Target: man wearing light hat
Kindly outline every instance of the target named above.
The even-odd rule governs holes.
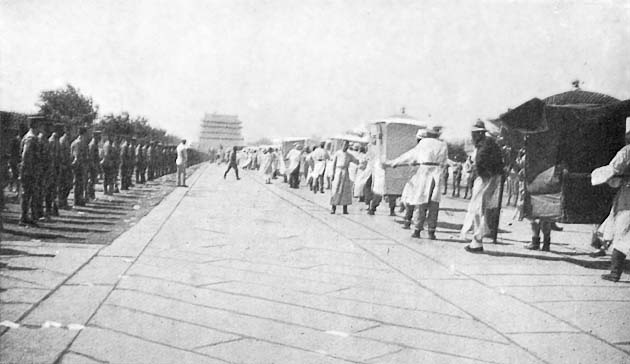
[[[614,199],[610,214],[603,224],[604,228],[604,240],[608,240],[612,241],[613,250],[611,256],[611,273],[600,276],[605,280],[618,282],[623,272],[627,256],[630,252],[630,145],[627,145],[619,151],[607,166],[600,167],[593,171],[591,177],[593,185],[608,183],[611,187],[619,189]]]
[[[489,222],[494,219],[490,215],[493,210],[499,208],[499,198],[501,178],[503,171],[502,151],[494,140],[486,136],[486,131],[485,124],[479,119],[474,125],[471,131],[472,140],[475,145],[474,167],[476,172],[477,177],[473,184],[473,190],[471,199],[461,232],[464,237],[469,230],[473,228],[474,233],[472,241],[465,248],[466,252],[477,253],[483,252],[483,246],[482,239],[490,231]]]
[[[426,219],[429,239],[436,239],[435,233],[439,208],[442,170],[448,161],[448,148],[446,143],[438,139],[440,129],[436,128],[418,130],[416,137],[420,140],[415,147],[392,160],[384,163],[384,167],[395,167],[403,165],[418,165],[419,167],[416,173],[407,183],[402,201],[416,210],[414,218],[415,230],[412,237],[419,238]]]

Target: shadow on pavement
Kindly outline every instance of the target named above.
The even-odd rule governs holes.
[[[545,261],[560,261],[574,264],[587,269],[608,270],[610,267],[610,260],[582,260],[566,256],[556,257],[558,256],[535,255],[531,255],[523,253],[487,251],[486,251],[481,253],[489,256],[500,257],[509,257],[531,259]],[[626,272],[630,272],[630,267],[626,266],[624,270]],[[561,253],[554,253],[557,254]]]

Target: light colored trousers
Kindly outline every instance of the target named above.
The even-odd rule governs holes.
[[[177,185],[185,185],[186,183],[186,169],[185,165],[181,164],[183,165],[177,165]]]

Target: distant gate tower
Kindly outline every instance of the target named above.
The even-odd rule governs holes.
[[[201,124],[201,130],[199,140],[199,146],[200,150],[206,152],[211,148],[219,149],[220,145],[224,148],[231,148],[234,146],[240,146],[244,145],[244,139],[241,134],[242,124],[237,115],[222,115],[214,113],[210,114],[206,113]]]

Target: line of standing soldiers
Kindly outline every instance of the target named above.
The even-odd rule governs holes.
[[[99,175],[103,176],[104,194],[111,194],[119,192],[118,181],[120,175],[120,190],[127,190],[133,186],[132,179],[135,170],[136,183],[143,183],[176,171],[175,161],[176,157],[175,147],[162,145],[153,141],[145,145],[136,143],[136,138],[106,136],[101,148],[101,133],[94,130],[92,139],[88,141],[85,127],[79,128],[79,136],[72,142],[63,124],[55,124],[56,131],[49,135],[42,116],[29,116],[29,130],[21,139],[17,135],[14,144],[16,150],[19,144],[19,163],[10,163],[14,180],[19,178],[21,209],[20,225],[35,225],[37,220],[49,220],[51,216],[59,216],[59,209],[69,209],[68,196],[74,188],[74,206],[84,206],[88,202],[96,199],[95,187],[99,180]]]

